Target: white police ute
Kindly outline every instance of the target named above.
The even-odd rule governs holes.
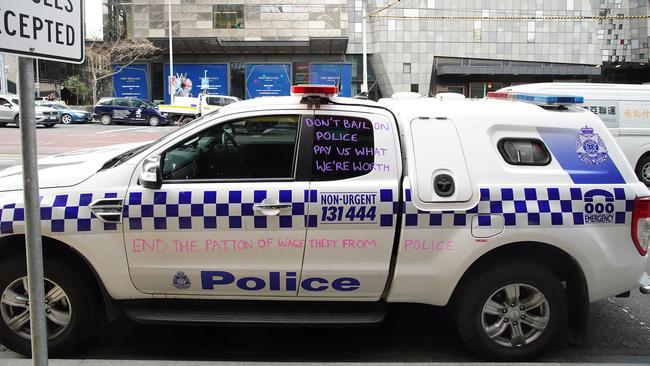
[[[259,98],[229,105],[151,144],[112,146],[54,156],[40,161],[40,210],[45,258],[46,313],[52,354],[69,353],[85,339],[96,317],[124,315],[141,323],[206,324],[252,323],[270,325],[358,326],[380,324],[392,303],[416,303],[450,307],[462,338],[481,359],[526,360],[549,348],[568,324],[584,333],[588,303],[608,297],[629,294],[646,270],[650,222],[650,191],[641,184],[600,118],[574,105],[579,98],[502,93],[485,100],[390,98],[379,102],[337,97],[334,86],[295,86],[291,97]],[[0,343],[24,355],[30,352],[28,296],[24,254],[25,215],[19,166],[0,172]],[[252,122],[261,128],[247,129]]]

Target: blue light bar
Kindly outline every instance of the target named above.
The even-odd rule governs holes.
[[[565,96],[559,95],[537,94],[531,94],[511,92],[488,92],[488,98],[495,99],[513,100],[527,102],[539,105],[552,106],[579,104],[584,103],[584,97],[578,96]]]
[[[541,105],[556,105],[579,104],[584,103],[584,97],[578,96],[564,96],[552,95],[530,94],[522,94],[518,93],[513,95],[514,99],[516,100],[528,102]]]

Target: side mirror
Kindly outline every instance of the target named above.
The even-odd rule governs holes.
[[[160,165],[160,156],[152,156],[145,159],[139,177],[139,182],[144,188],[153,189],[160,189],[162,185],[162,175]]]

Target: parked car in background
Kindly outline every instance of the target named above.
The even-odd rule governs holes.
[[[68,106],[60,102],[44,101],[46,102],[37,102],[37,105],[52,108],[57,110],[59,115],[59,119],[61,123],[65,124],[78,123],[87,123],[92,122],[93,118],[93,114],[89,112],[81,110],[76,109],[72,109]]]
[[[94,117],[99,120],[103,125],[109,125],[115,122],[140,123],[144,122],[152,126],[164,125],[170,123],[166,113],[161,113],[155,105],[147,101],[134,98],[101,98],[94,108]]]
[[[225,106],[242,100],[232,96],[218,95],[202,94],[195,98],[191,97],[175,97],[174,104],[163,104],[157,105],[160,111],[167,114],[169,119],[182,125],[190,122],[197,118],[216,111]]]
[[[3,127],[8,124],[11,123],[19,127],[20,121],[19,98],[15,95],[0,95],[0,127]],[[57,110],[52,108],[37,105],[35,108],[35,123],[43,125],[48,128],[54,127],[59,121],[59,114]]]

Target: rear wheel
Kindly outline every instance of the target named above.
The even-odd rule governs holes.
[[[43,125],[47,128],[51,128],[55,126],[57,124],[55,123],[47,123]]]
[[[160,123],[160,118],[156,116],[150,116],[148,120],[149,125],[152,126],[158,126]]]
[[[566,327],[568,303],[565,292],[559,280],[552,272],[538,265],[521,263],[503,265],[483,272],[464,283],[459,299],[456,321],[461,336],[467,345],[483,358],[502,361],[526,360],[537,356],[553,344]]]
[[[640,159],[637,165],[636,173],[639,180],[648,186],[650,186],[650,156],[643,157],[645,158]]]
[[[17,114],[14,118],[14,123],[17,124],[15,125],[19,127],[20,125],[20,116],[18,115]]]
[[[63,114],[61,117],[61,122],[64,124],[71,124],[73,120],[71,115],[69,114]]]
[[[112,118],[111,116],[107,114],[102,114],[100,118],[100,122],[104,125],[108,125],[112,124]]]
[[[0,127],[2,127],[6,126],[7,123],[5,122],[0,122]]]
[[[57,258],[47,258],[45,265],[45,278],[46,318],[48,333],[48,344],[49,352],[53,355],[65,354],[75,349],[88,335],[93,326],[94,318],[94,308],[89,289],[81,274],[72,267]],[[0,308],[0,342],[15,352],[28,356],[31,352],[30,315],[28,289],[24,257],[14,256],[6,259],[0,263],[0,289],[1,293]]]
[[[191,122],[195,119],[194,118],[188,117],[181,119],[179,123],[179,126],[182,126]]]

